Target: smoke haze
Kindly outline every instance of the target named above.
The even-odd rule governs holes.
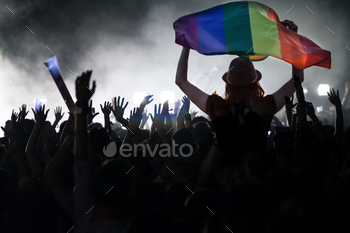
[[[5,121],[9,119],[13,108],[18,111],[18,107],[24,102],[30,107],[34,107],[33,99],[47,99],[47,107],[51,109],[48,119],[54,121],[53,109],[57,106],[62,106],[67,111],[61,96],[47,69],[43,63],[53,56],[52,51],[57,57],[60,64],[61,73],[72,96],[75,100],[74,83],[76,76],[89,69],[93,70],[92,79],[97,81],[97,86],[93,101],[96,111],[100,111],[99,104],[110,100],[114,96],[123,96],[130,102],[126,114],[133,106],[133,92],[144,92],[153,94],[155,99],[148,110],[152,109],[153,103],[160,103],[160,91],[174,91],[176,100],[184,95],[174,83],[177,63],[182,48],[174,42],[175,35],[172,25],[175,20],[181,16],[209,8],[226,2],[210,0],[176,0],[117,1],[97,0],[88,1],[78,0],[34,0],[0,0],[0,92],[2,96],[0,103],[1,108],[0,125],[4,125]],[[305,98],[314,101],[316,106],[328,99],[317,97],[317,86],[321,83],[328,83],[332,87],[340,90],[341,98],[344,91],[344,82],[348,79],[350,51],[346,46],[350,48],[349,17],[349,1],[312,0],[302,1],[270,0],[272,1],[259,1],[274,9],[282,20],[287,19],[294,21],[299,27],[298,33],[307,37],[323,48],[332,52],[332,70],[316,67],[311,67],[305,70],[305,81],[303,86],[309,90]],[[205,91],[224,93],[224,86],[220,76],[227,70],[229,63],[234,56],[225,55],[217,56],[205,56],[191,50],[189,68],[189,78]],[[263,75],[261,83],[267,94],[272,93],[291,77],[291,65],[271,57],[264,61],[253,63]],[[95,121],[103,122],[103,116],[98,116]],[[207,76],[213,69],[218,71]],[[74,76],[66,67],[72,70]],[[328,31],[327,26],[333,31]]]

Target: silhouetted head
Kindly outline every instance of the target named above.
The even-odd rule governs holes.
[[[232,60],[229,67],[228,71],[221,77],[226,84],[225,89],[225,98],[237,102],[236,99],[241,103],[248,103],[249,100],[253,100],[259,97],[264,96],[264,91],[260,85],[259,82],[262,76],[260,72],[254,68],[254,66],[252,62],[244,58],[239,57]]]
[[[190,130],[186,128],[183,128],[179,130],[173,135],[173,139],[178,146],[175,147],[175,153],[178,154],[181,152],[181,155],[188,156],[191,152],[193,153],[195,147],[195,143],[194,138]]]
[[[94,153],[96,153],[101,155],[105,154],[103,152],[103,148],[107,146],[111,141],[110,137],[106,129],[104,128],[95,128],[89,133],[90,137],[91,147]]]

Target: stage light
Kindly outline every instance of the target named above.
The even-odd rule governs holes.
[[[327,96],[327,93],[329,90],[330,89],[328,84],[319,84],[318,89],[318,95],[321,96]]]
[[[147,93],[145,92],[135,92],[133,96],[133,103],[139,105],[143,100],[146,95],[147,97]]]
[[[303,90],[304,94],[308,93],[308,89],[304,88]]]
[[[174,103],[175,95],[173,91],[162,91],[161,94],[160,99],[161,97],[161,102],[164,103],[167,99],[169,103]]]
[[[318,113],[323,111],[323,106],[320,106],[316,107],[317,114]]]

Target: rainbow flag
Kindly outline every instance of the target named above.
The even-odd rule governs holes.
[[[257,2],[245,1],[240,1],[217,6],[200,12],[184,16],[175,21],[173,25],[176,35],[175,42],[187,48],[193,49],[204,55],[208,55],[231,54],[246,57],[253,61],[265,59],[269,55],[285,61],[293,65],[299,69],[304,69],[314,65],[327,68],[331,68],[331,55],[330,51],[324,50],[312,41],[306,37],[298,34],[284,26],[280,21],[278,16],[275,11],[267,6]]]

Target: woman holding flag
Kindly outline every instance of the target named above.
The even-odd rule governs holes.
[[[286,82],[281,88],[271,95],[264,96],[264,91],[259,82],[262,76],[260,72],[254,68],[254,66],[252,62],[242,57],[239,57],[232,60],[227,71],[222,77],[222,78],[225,83],[225,98],[222,98],[215,93],[210,96],[188,81],[187,76],[189,52],[191,51],[184,46],[178,64],[175,82],[194,104],[204,112],[208,114],[211,119],[218,115],[234,116],[234,105],[237,103],[244,107],[248,107],[253,111],[257,113],[261,116],[263,126],[265,131],[268,131],[273,115],[279,111],[285,104],[285,97],[290,98],[295,91],[293,78]],[[291,30],[297,32],[298,27],[292,21],[286,20],[282,22]],[[303,74],[303,70],[300,70],[293,66],[292,71],[292,75],[300,76],[299,77],[302,83],[304,79]]]

